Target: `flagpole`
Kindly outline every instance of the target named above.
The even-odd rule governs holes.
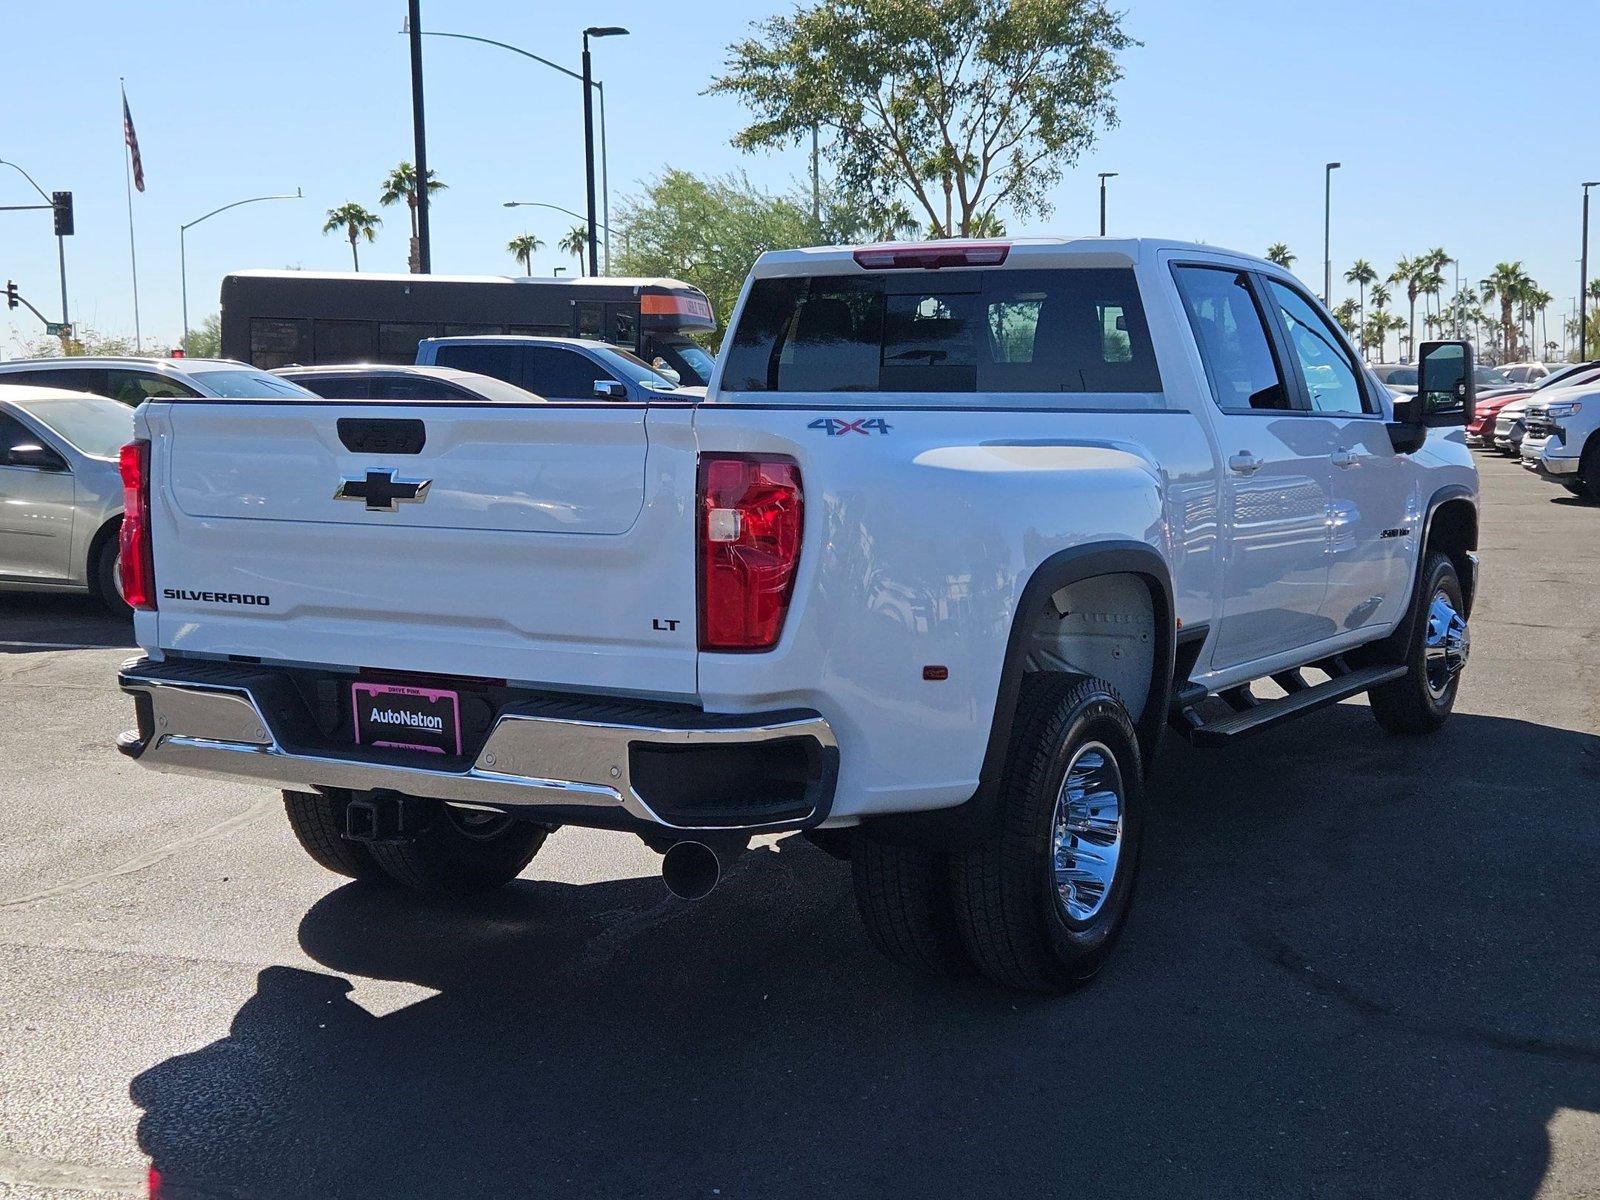
[[[125,175],[128,213],[130,256],[132,276],[136,352],[142,351],[142,342],[137,275],[137,261],[133,219],[131,147],[128,143],[126,124],[128,113],[125,89],[125,80],[119,77],[119,83],[122,93],[124,128]]]

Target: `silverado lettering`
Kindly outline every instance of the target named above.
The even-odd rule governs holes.
[[[185,600],[205,603],[234,604],[261,607],[270,606],[270,597],[264,595],[187,590],[183,589],[165,588],[162,593],[163,598],[171,600]]]

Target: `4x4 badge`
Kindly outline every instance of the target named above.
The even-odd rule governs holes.
[[[824,430],[830,438],[855,433],[868,437],[872,431],[886,436],[892,428],[883,418],[860,418],[852,420],[846,420],[839,418],[819,418],[809,423],[807,428]]]
[[[395,512],[398,502],[423,502],[432,480],[400,480],[393,469],[371,469],[363,477],[344,478],[334,493],[335,499],[364,501],[367,511],[380,511]]]

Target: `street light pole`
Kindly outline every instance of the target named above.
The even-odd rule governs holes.
[[[1338,162],[1330,162],[1325,165],[1325,274],[1323,300],[1325,306],[1331,307],[1331,280],[1332,276],[1331,255],[1331,175],[1333,170],[1340,168],[1342,164]]]
[[[62,324],[69,324],[66,271],[64,248],[64,235],[57,235],[62,307]],[[53,208],[53,200],[20,165],[0,158],[0,165],[9,166],[18,171],[44,200]]]
[[[180,272],[183,333],[181,345],[186,355],[189,351],[188,341],[189,329],[187,306],[186,236],[188,229],[232,208],[263,201],[297,199],[303,198],[302,190],[298,188],[294,195],[287,194],[262,196],[240,200],[220,207],[180,226]]]
[[[1102,237],[1106,236],[1107,228],[1107,179],[1118,176],[1119,172],[1098,172],[1099,186],[1099,233]]]
[[[610,268],[610,235],[606,228],[609,224],[609,163],[608,158],[606,108],[603,81],[593,80],[589,83],[598,96],[599,119],[602,228],[607,234],[605,245],[605,265],[608,273]],[[584,76],[546,58],[505,42],[479,36],[433,30],[421,30],[421,36],[445,37],[476,42],[507,50],[537,62],[580,82],[584,81]],[[409,33],[411,26],[409,22],[401,33]]]
[[[415,197],[417,220],[417,269],[420,274],[431,274],[431,243],[429,222],[428,171],[426,157],[424,103],[421,39],[420,0],[408,0],[408,20],[416,174]]]
[[[1581,258],[1580,259],[1580,280],[1578,298],[1578,341],[1580,361],[1588,361],[1588,355],[1586,302],[1588,286],[1589,206],[1589,189],[1600,186],[1600,181],[1583,182]]]
[[[581,68],[583,91],[588,258],[589,275],[596,277],[599,273],[597,242],[596,182],[595,169],[593,105],[590,38],[625,35],[629,32],[621,27],[589,27],[583,30]]]

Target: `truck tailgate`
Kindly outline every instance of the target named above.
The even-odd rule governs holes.
[[[621,405],[536,406],[188,402],[148,407],[144,416],[153,440],[153,526],[160,648],[179,651],[678,695],[695,692],[693,501],[696,469],[689,412]]]

